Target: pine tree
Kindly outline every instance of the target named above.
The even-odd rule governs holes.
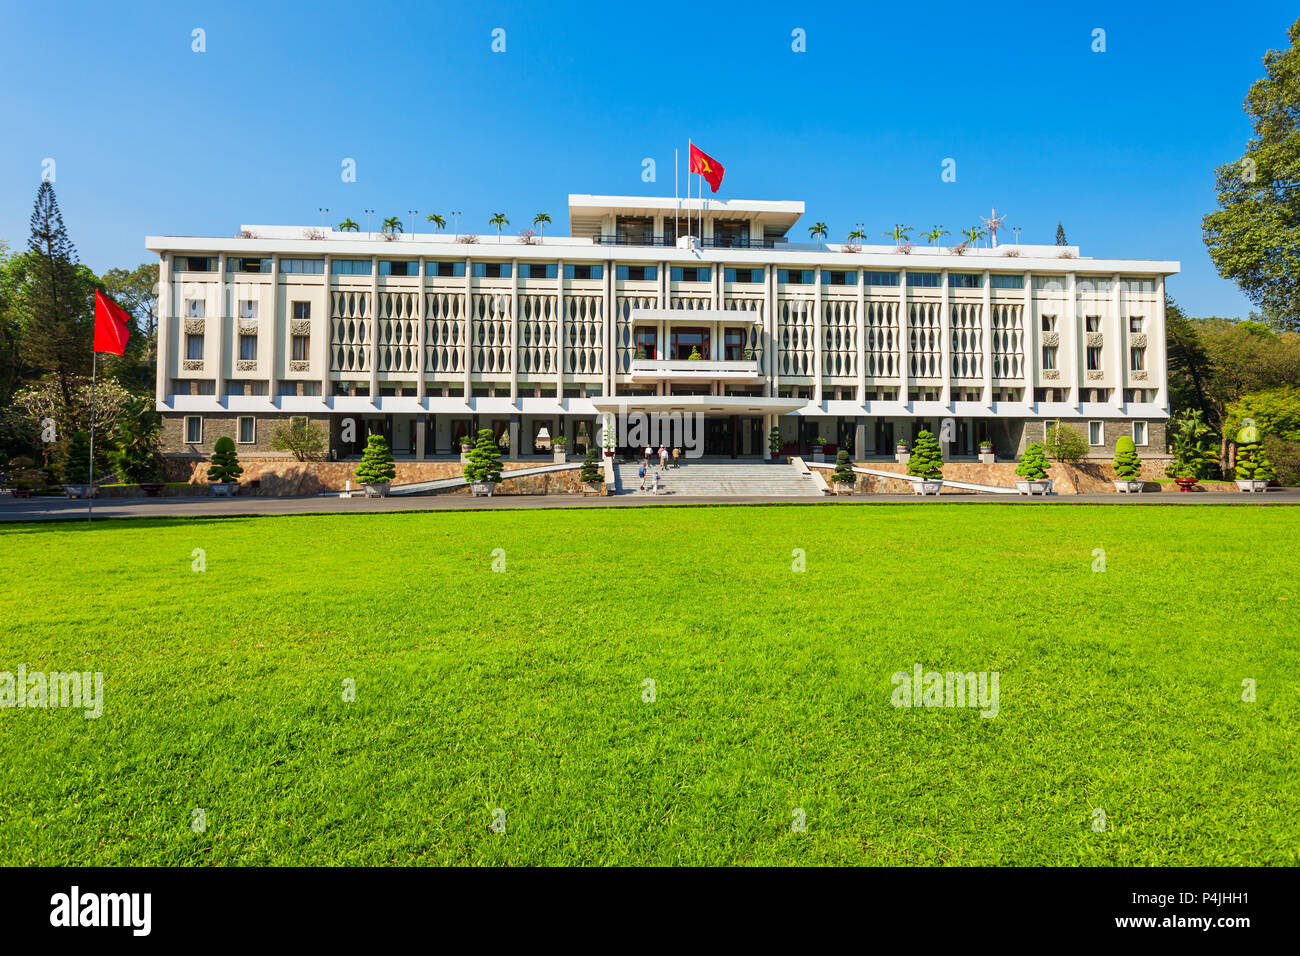
[[[1041,481],[1046,479],[1048,470],[1051,466],[1047,458],[1041,443],[1034,442],[1028,445],[1023,453],[1015,471],[1015,475],[1030,481]]]
[[[496,482],[500,480],[502,471],[500,460],[501,450],[493,439],[491,429],[479,429],[477,440],[463,469],[464,477],[471,482]]]
[[[934,435],[927,430],[921,430],[917,436],[908,463],[907,473],[912,476],[930,479],[938,479],[942,477],[942,453],[938,442]]]
[[[849,484],[856,483],[856,475],[852,467],[850,456],[847,450],[841,448],[836,454],[836,466],[832,476],[832,481],[839,484]]]
[[[604,484],[604,473],[599,465],[595,447],[590,446],[584,458],[579,477],[584,484]]]
[[[88,434],[79,430],[71,437],[62,468],[62,476],[64,484],[85,484],[91,481],[90,472],[90,447]]]
[[[367,485],[390,483],[396,476],[395,464],[387,442],[382,434],[370,434],[361,461],[353,475],[359,483]]]
[[[1059,220],[1056,235],[1056,246],[1064,246],[1068,245],[1063,225]]]
[[[1128,481],[1137,480],[1140,474],[1141,462],[1136,452],[1136,445],[1131,437],[1124,435],[1117,438],[1113,466],[1117,479]]]
[[[209,483],[220,483],[237,482],[244,470],[238,461],[234,441],[228,436],[221,436],[215,442],[210,466],[207,473]]]

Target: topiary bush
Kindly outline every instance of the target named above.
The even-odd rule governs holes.
[[[221,436],[215,442],[210,466],[207,472],[207,476],[210,483],[216,483],[237,482],[244,471],[238,460],[234,441],[228,436]]]
[[[477,441],[468,455],[468,459],[463,468],[464,477],[471,482],[495,482],[500,480],[502,471],[500,460],[501,450],[493,439],[491,429],[479,429]]]
[[[935,436],[927,430],[922,430],[917,436],[908,463],[907,473],[912,476],[930,479],[940,479],[942,475],[942,467],[943,463],[941,449]]]
[[[580,470],[580,480],[585,484],[601,484],[605,481],[603,470],[600,466],[595,447],[589,447]]]
[[[91,481],[90,474],[90,445],[87,433],[79,431],[72,435],[63,461],[61,471],[63,484],[84,485]]]
[[[396,476],[395,464],[387,442],[382,434],[370,434],[367,439],[367,445],[363,453],[362,459],[354,473],[355,480],[364,485],[391,483]]]
[[[1115,473],[1118,479],[1127,481],[1138,480],[1141,470],[1141,461],[1137,454],[1135,443],[1130,436],[1124,435],[1117,439],[1113,465]]]
[[[1239,445],[1237,453],[1236,476],[1241,479],[1271,481],[1276,478],[1276,472],[1262,448],[1258,442],[1250,442]]]
[[[1047,479],[1047,472],[1051,465],[1048,460],[1042,444],[1036,442],[1028,445],[1023,453],[1015,470],[1015,475],[1030,481],[1041,481]]]
[[[782,450],[783,444],[780,427],[774,425],[769,433],[768,440],[769,450],[773,457],[778,456]]]
[[[832,481],[839,484],[851,484],[856,483],[856,475],[853,470],[850,456],[847,450],[842,449],[837,452],[835,469],[832,475]]]

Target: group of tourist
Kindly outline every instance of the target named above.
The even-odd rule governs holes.
[[[647,481],[650,482],[652,492],[658,495],[661,485],[661,471],[666,471],[668,466],[669,451],[662,443],[657,450],[657,456],[659,460],[659,468],[654,468],[652,461],[656,454],[650,445],[644,447],[643,461],[637,473],[640,479],[640,490],[644,492],[647,488]],[[678,467],[681,452],[680,448],[674,447],[671,452],[674,467]]]

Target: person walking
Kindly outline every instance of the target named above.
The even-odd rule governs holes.
[[[665,470],[667,469],[668,454],[666,447],[661,444],[659,447],[658,452],[661,468]]]
[[[680,466],[679,461],[681,453],[681,448],[676,446],[672,449],[673,467],[678,469]]]
[[[660,474],[658,470],[656,470],[653,475],[653,492],[655,495],[659,495],[660,483]]]
[[[638,474],[640,479],[640,491],[644,492],[646,488],[647,465],[643,462],[639,468]]]
[[[647,444],[644,450],[644,462],[648,467],[650,462],[652,453],[651,447]]]

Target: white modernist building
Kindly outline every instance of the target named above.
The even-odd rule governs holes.
[[[992,440],[999,456],[1011,457],[1058,419],[1076,425],[1098,457],[1111,455],[1117,437],[1130,434],[1151,455],[1163,454],[1167,403],[1164,284],[1178,262],[1083,258],[1075,247],[1019,245],[989,247],[870,246],[792,241],[802,202],[569,196],[570,236],[369,233],[286,226],[244,226],[238,238],[149,236],[146,246],[161,256],[157,406],[164,416],[167,453],[207,456],[219,434],[234,437],[244,455],[266,454],[273,424],[300,415],[329,429],[332,457],[358,455],[368,432],[384,432],[399,458],[450,455],[460,435],[485,427],[509,438],[509,455],[550,454],[552,438],[563,434],[574,452],[596,441],[602,416],[637,411],[703,415],[705,454],[763,458],[774,425],[788,451],[806,451],[815,437],[850,448],[857,459],[893,454],[895,444],[949,420],[950,456],[972,455],[981,440]]]

